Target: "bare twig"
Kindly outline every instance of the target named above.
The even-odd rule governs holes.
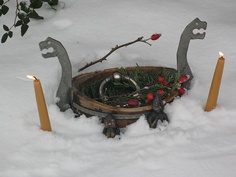
[[[18,0],[16,0],[16,7],[15,14],[14,23],[12,27],[10,29],[14,27],[16,24],[18,13],[19,11],[20,13],[19,4]]]
[[[3,3],[4,4],[5,4],[9,2],[11,0],[8,0]]]
[[[143,39],[143,37],[140,37],[135,40],[131,42],[129,42],[119,46],[120,45],[116,45],[113,49],[112,47],[111,51],[101,58],[95,61],[88,63],[84,66],[78,70],[78,72],[82,71],[87,68],[93,65],[103,61],[108,59],[106,58],[113,53],[115,51],[120,48],[125,47],[126,47],[133,44],[137,42],[142,42],[147,44],[151,46],[151,44],[146,41],[150,40],[150,38],[146,39]]]

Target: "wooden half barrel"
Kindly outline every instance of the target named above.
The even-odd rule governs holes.
[[[85,95],[84,89],[89,83],[104,79],[110,76],[119,70],[121,68],[112,68],[101,71],[98,71],[82,74],[75,76],[72,80],[73,89],[72,108],[74,112],[80,114],[84,114],[87,116],[97,116],[101,118],[105,118],[110,113],[116,120],[119,127],[124,127],[138,120],[141,115],[145,115],[149,113],[152,109],[152,105],[132,108],[125,108],[113,106],[108,105],[91,98]],[[146,66],[140,67],[145,70],[152,70],[152,72],[159,72],[157,73],[163,72],[167,70],[174,75],[178,74],[176,70],[172,68],[160,67]],[[165,99],[165,102],[168,103],[172,102],[177,95],[178,97],[178,91],[176,90],[170,96]],[[130,71],[135,70],[136,67],[127,67],[126,70]]]

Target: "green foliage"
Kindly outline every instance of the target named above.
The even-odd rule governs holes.
[[[0,11],[0,18],[3,14],[4,16],[9,10],[9,9],[5,4],[4,6],[4,1],[2,0],[0,0],[0,8],[1,6]]]
[[[147,94],[151,93],[154,94],[160,90],[164,91],[162,97],[164,99],[172,95],[176,90],[179,76],[176,72],[166,68],[160,69],[160,71],[149,69],[143,69],[137,65],[133,70],[128,70],[125,68],[120,68],[118,71],[121,75],[130,77],[138,84],[141,89],[137,94],[135,86],[131,82],[127,81],[117,82],[107,82],[104,87],[105,98],[99,98],[99,87],[101,82],[106,78],[98,79],[94,82],[89,82],[85,87],[83,91],[85,95],[91,98],[111,106],[116,106],[118,105],[122,107],[126,107],[128,101],[134,99],[139,101],[141,106],[151,105],[151,102],[146,102]],[[157,80],[160,76],[164,77],[168,84],[164,86],[162,83],[158,83]]]
[[[7,41],[8,37],[12,38],[13,34],[12,28],[15,27],[20,27],[21,32],[21,36],[24,36],[29,28],[30,19],[35,19],[40,20],[44,19],[43,17],[38,14],[35,10],[41,8],[44,2],[48,3],[51,6],[56,5],[58,4],[58,0],[30,0],[30,2],[22,1],[19,3],[18,4],[18,0],[16,0],[15,20],[14,21],[13,25],[10,27],[4,24],[3,27],[3,28],[5,32],[2,37],[1,42],[3,43]],[[0,17],[7,14],[9,10],[9,8],[6,4],[10,1],[8,0],[0,0]]]
[[[13,36],[13,32],[11,31],[10,30],[6,25],[3,25],[3,29],[6,31],[2,37],[1,42],[4,43],[7,39],[9,36],[11,38]]]

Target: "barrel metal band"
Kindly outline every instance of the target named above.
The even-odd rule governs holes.
[[[74,102],[72,102],[72,106],[77,109],[83,113],[85,113],[91,115],[97,116],[103,118],[105,118],[108,114],[109,113],[105,113],[92,110],[86,108],[81,106]],[[110,114],[116,119],[137,119],[141,116],[144,114],[134,114],[130,115],[122,114]]]

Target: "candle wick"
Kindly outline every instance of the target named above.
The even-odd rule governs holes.
[[[37,80],[39,80],[35,77],[37,76],[33,76],[34,79]]]

